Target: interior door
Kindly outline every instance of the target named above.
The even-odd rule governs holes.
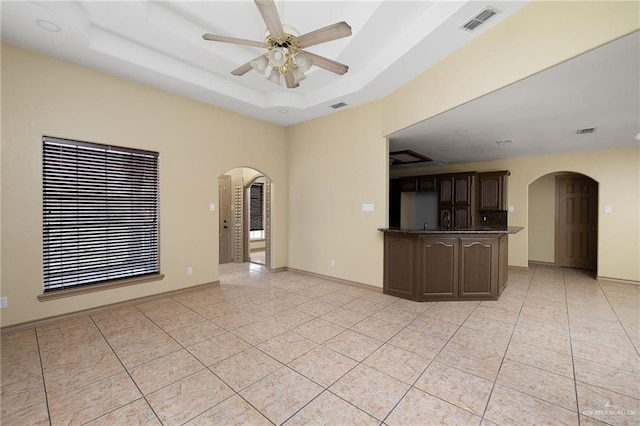
[[[219,177],[219,263],[222,264],[231,262],[232,258],[232,240],[231,217],[231,176],[225,175]]]
[[[584,175],[563,175],[556,177],[556,235],[555,262],[557,266],[595,270],[597,266],[597,221],[598,183]]]

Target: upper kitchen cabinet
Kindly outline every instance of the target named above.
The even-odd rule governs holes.
[[[419,176],[418,179],[418,191],[437,191],[436,179],[436,175],[427,175],[425,176]]]
[[[478,198],[479,200],[477,209],[481,211],[507,211],[507,178],[511,172],[507,171],[500,171],[498,172],[478,173],[478,179],[479,183],[478,188]]]
[[[417,178],[415,177],[403,177],[399,179],[402,193],[403,192],[412,192],[417,191],[418,186],[417,185]]]
[[[475,200],[474,185],[476,173],[462,173],[443,175],[439,175],[437,179],[438,185],[439,226],[447,229],[454,228],[467,228],[473,226],[475,206]]]

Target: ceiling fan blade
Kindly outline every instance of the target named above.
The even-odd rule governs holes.
[[[274,0],[254,0],[257,7],[266,25],[269,32],[272,36],[276,38],[280,38],[284,37],[284,32],[283,28]]]
[[[253,68],[251,65],[251,61],[242,65],[236,69],[231,72],[232,74],[237,76],[241,76],[252,70]]]
[[[319,55],[317,55],[307,51],[302,51],[306,55],[312,60],[314,65],[327,70],[335,73],[341,75],[345,74],[349,68],[348,66],[340,63]]]
[[[304,48],[349,36],[352,34],[350,26],[346,22],[342,21],[302,35],[298,37],[298,41],[303,49]]]
[[[294,77],[292,72],[288,72],[284,74],[284,77],[287,87],[291,89],[299,86],[299,84],[294,81]]]
[[[214,41],[230,43],[251,46],[256,47],[260,47],[260,48],[264,47],[264,42],[261,42],[243,39],[218,35],[210,34],[203,34],[202,37],[205,40],[210,41]]]

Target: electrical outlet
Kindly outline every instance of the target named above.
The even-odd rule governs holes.
[[[335,267],[336,266],[336,262],[335,259],[331,259],[330,263],[331,267]]]
[[[0,309],[2,309],[7,308],[8,304],[8,298],[5,296],[1,297],[0,298]]]
[[[187,267],[187,275],[192,275],[193,273],[193,268],[191,267]]]

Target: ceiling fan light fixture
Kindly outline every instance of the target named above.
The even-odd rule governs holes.
[[[299,70],[303,73],[307,71],[312,67],[313,63],[313,62],[309,56],[304,54],[305,53],[299,53],[295,56],[295,60]]]
[[[273,68],[270,73],[267,79],[275,84],[279,84],[280,80],[280,73],[278,69],[274,68]]]
[[[266,70],[269,65],[269,61],[266,56],[259,56],[261,57],[255,59],[250,62],[252,68],[256,71],[262,74],[264,74]]]
[[[270,63],[274,68],[278,68],[284,66],[287,61],[287,57],[283,51],[279,48],[274,48],[267,53],[267,57]]]
[[[297,83],[307,78],[307,77],[302,70],[301,71],[299,67],[298,68],[294,68],[293,71],[294,82]]]

